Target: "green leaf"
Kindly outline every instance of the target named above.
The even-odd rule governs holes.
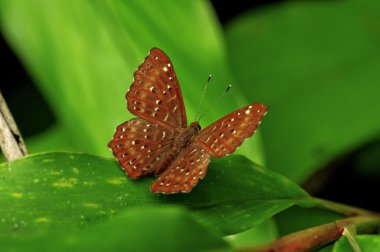
[[[380,249],[380,235],[356,235],[355,238],[362,252],[378,252]],[[335,244],[333,250],[333,252],[350,252],[350,251],[354,252],[353,248],[351,246],[346,237],[341,237]]]
[[[37,0],[32,2],[2,0],[0,4],[2,28],[6,38],[17,53],[49,101],[58,119],[69,134],[68,138],[81,151],[110,156],[110,152],[105,148],[106,144],[112,137],[117,125],[131,119],[132,115],[127,110],[125,104],[125,94],[132,82],[133,73],[152,47],[159,47],[165,51],[173,61],[181,86],[185,100],[189,122],[194,119],[195,109],[201,95],[204,84],[209,74],[213,74],[213,79],[203,106],[203,111],[213,103],[215,99],[224,89],[227,84],[232,82],[219,25],[211,7],[206,1],[152,1],[78,1],[74,0],[56,1]],[[236,108],[247,103],[238,92],[234,92],[233,99],[225,99],[210,111],[201,122],[203,127],[207,125]],[[238,151],[252,158],[262,160],[258,148],[253,146],[253,141],[249,141]]]
[[[229,236],[225,238],[232,246],[238,248],[251,247],[268,243],[276,239],[279,235],[277,229],[276,223],[273,219],[269,219],[265,221],[246,231],[233,235]]]
[[[188,211],[184,211],[184,209],[171,207],[156,207],[146,206],[144,207],[132,208],[123,212],[118,216],[108,221],[93,225],[78,231],[70,232],[55,231],[44,236],[21,241],[19,240],[11,239],[0,241],[0,246],[3,251],[110,251],[190,251],[200,251],[221,250],[226,251],[230,247],[223,240],[218,233],[209,226],[201,225]]]
[[[34,153],[43,152],[50,148],[54,145],[54,150],[65,151],[74,149],[73,144],[68,138],[68,133],[64,130],[66,129],[57,123],[46,130],[42,132],[31,137],[25,139],[25,143],[30,153]]]
[[[380,140],[377,141],[366,146],[361,150],[353,155],[352,165],[355,167],[358,174],[364,176],[371,176],[373,180],[380,177]]]
[[[379,133],[380,119],[377,115],[380,104],[378,97],[380,90],[379,82],[380,56],[379,38],[376,34],[380,23],[379,13],[380,7],[379,1],[292,1],[249,12],[230,24],[226,32],[232,66],[238,83],[246,83],[242,87],[249,98],[256,97],[271,108],[262,128],[268,162],[266,166],[296,181],[302,182],[317,169],[327,164],[331,159],[348,152],[368,141]]]
[[[296,206],[289,208],[275,216],[277,227],[278,232],[280,236],[286,235],[292,233],[309,228],[336,221],[342,218],[343,216],[332,211],[327,210],[318,208],[314,208],[302,209],[299,207]]]
[[[312,206],[316,203],[304,191],[291,181],[271,171],[262,169],[243,156],[233,155],[226,158],[213,160],[209,167],[207,176],[189,194],[165,195],[151,193],[148,189],[154,178],[145,178],[137,181],[127,179],[123,172],[114,160],[97,157],[86,154],[53,152],[34,155],[0,165],[0,218],[2,222],[0,229],[0,236],[11,235],[17,237],[23,237],[55,228],[66,229],[73,229],[114,216],[123,209],[146,204],[156,204],[161,205],[174,204],[186,206],[196,213],[200,221],[210,222],[221,230],[226,235],[242,232],[267,219],[279,212],[295,204],[299,204],[303,206]]]
[[[334,243],[333,245],[333,243],[326,245],[323,247],[317,250],[319,252],[332,252],[333,248]]]

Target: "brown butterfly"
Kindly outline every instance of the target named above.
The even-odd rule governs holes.
[[[128,110],[138,117],[130,120],[118,126],[113,138],[108,144],[120,165],[130,178],[134,179],[154,174],[158,177],[150,187],[151,191],[159,193],[189,193],[199,180],[205,177],[211,155],[218,158],[234,152],[242,142],[253,134],[267,111],[267,107],[260,103],[254,103],[239,109],[223,117],[202,130],[198,122],[193,122],[187,127],[186,112],[182,95],[172,62],[164,52],[157,48],[153,48],[134,74],[134,80],[126,96]]]

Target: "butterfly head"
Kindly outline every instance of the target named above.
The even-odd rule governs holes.
[[[197,133],[198,132],[201,130],[201,127],[197,121],[193,122],[190,124],[190,127],[195,129]]]

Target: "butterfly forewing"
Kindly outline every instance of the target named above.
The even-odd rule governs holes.
[[[237,147],[241,145],[243,141],[254,133],[261,121],[267,110],[267,107],[260,103],[255,103],[239,109],[227,115],[210,125],[199,133],[195,141],[199,141],[210,154],[216,157],[222,157],[235,151]]]
[[[186,127],[186,114],[183,99],[173,65],[167,55],[157,48],[153,48],[142,64],[138,68],[134,75],[134,80],[126,96],[129,111],[138,116],[149,121],[154,122],[169,127]]]
[[[112,150],[114,155],[117,159],[122,168],[123,168],[130,178],[135,178],[148,175],[152,173],[160,173],[173,158],[170,152],[171,145],[175,136],[174,131],[170,128],[164,128],[157,124],[151,123],[143,119],[133,119],[118,126],[114,138],[110,141],[108,145]]]
[[[197,143],[193,143],[182,152],[175,162],[172,163],[151,186],[151,191],[161,193],[167,193],[190,192],[193,187],[198,183],[199,179],[202,179],[206,175],[207,167],[210,161],[210,157],[208,153],[203,149],[201,145]]]

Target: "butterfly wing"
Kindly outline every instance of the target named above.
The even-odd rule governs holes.
[[[243,141],[254,133],[261,121],[267,110],[267,107],[260,103],[255,103],[239,109],[227,115],[210,125],[199,133],[196,139],[197,142],[201,143],[207,152],[216,157],[222,157],[235,151],[237,147],[241,145]]]
[[[210,155],[205,151],[201,145],[197,143],[193,143],[185,149],[177,159],[169,166],[167,170],[162,173],[159,177],[152,185],[150,189],[154,192],[159,193],[165,193],[165,194],[182,192],[187,193],[191,191],[194,186],[198,183],[199,179],[203,179],[206,174],[207,168],[210,161]]]
[[[134,75],[134,80],[126,96],[128,108],[130,112],[148,121],[155,122],[164,126],[176,128],[181,127],[186,127],[186,114],[182,95],[174,69],[172,62],[164,52],[157,48],[153,48],[143,62],[138,68]]]
[[[129,178],[136,178],[154,173],[158,174],[175,158],[173,153],[170,151],[172,143],[175,137],[175,132],[170,128],[164,128],[157,124],[151,123],[143,119],[133,119],[118,126],[113,138],[109,143],[108,146],[112,150],[120,165],[127,174]]]

